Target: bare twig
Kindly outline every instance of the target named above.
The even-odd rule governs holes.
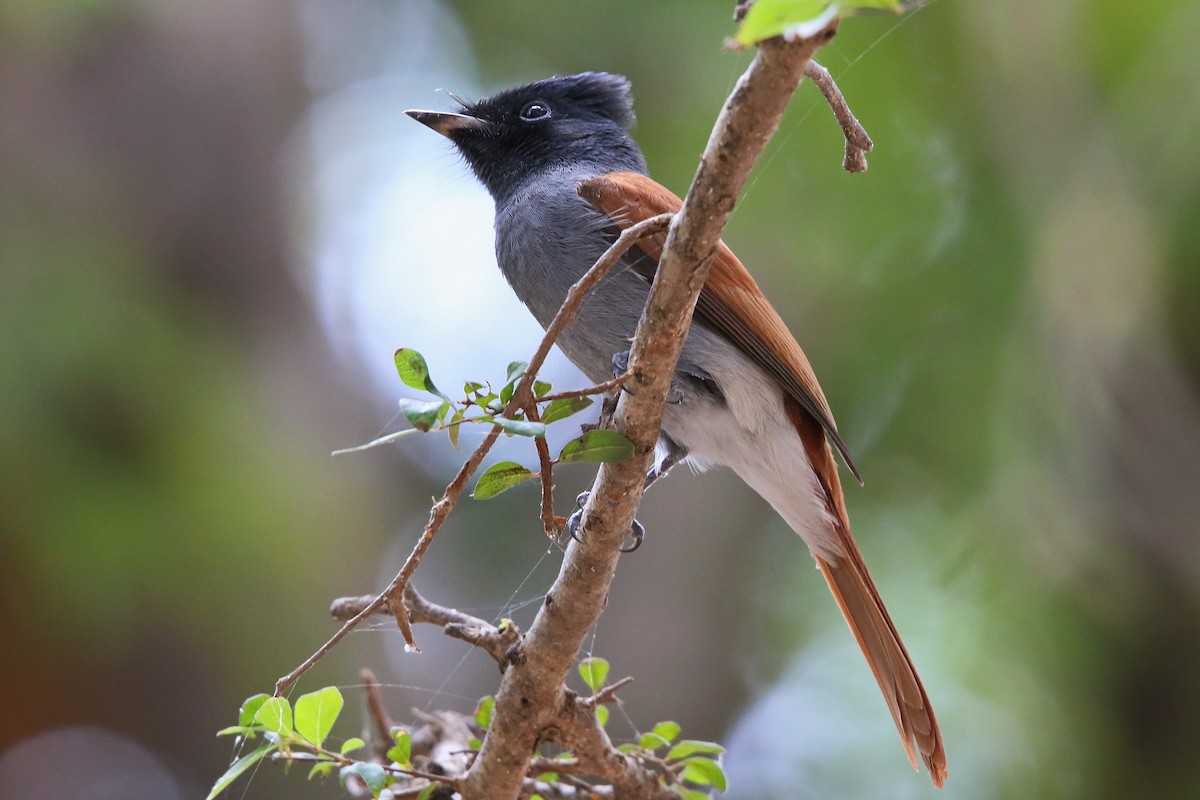
[[[542,491],[540,515],[546,535],[551,538],[556,538],[561,530],[553,509],[553,464],[547,443],[544,436],[539,436],[534,439],[536,452],[539,460],[539,475]],[[540,417],[537,407],[537,403],[530,401],[525,410],[527,419],[536,422],[540,421]]]
[[[814,38],[788,43],[778,39],[761,43],[758,54],[723,108],[683,207],[670,226],[656,278],[631,349],[629,371],[639,377],[637,393],[622,393],[612,425],[635,444],[635,456],[623,462],[603,464],[584,511],[580,541],[570,543],[560,573],[522,643],[524,662],[508,668],[496,697],[492,726],[462,786],[465,800],[515,797],[521,792],[535,744],[551,730],[562,731],[565,745],[612,785],[614,799],[671,797],[657,776],[614,749],[592,710],[567,693],[563,683],[586,634],[602,610],[622,544],[641,498],[644,478],[660,428],[665,399],[693,309],[719,237],[750,170],[773,133],[813,54],[836,32],[836,20]]]
[[[631,676],[628,676],[604,687],[595,694],[589,697],[583,698],[579,702],[584,705],[594,707],[612,702],[616,700],[616,694],[619,690],[632,683],[635,679]]]
[[[360,670],[360,679],[365,691],[369,715],[374,723],[378,746],[374,748],[381,755],[387,751],[391,745],[391,730],[394,723],[384,704],[379,682],[373,672],[369,669],[364,668]]]
[[[601,394],[605,394],[623,385],[630,380],[631,374],[627,372],[606,382],[589,387],[547,394],[537,399],[542,402]]]
[[[431,602],[419,593],[412,584],[404,586],[403,599],[412,623],[440,625],[447,635],[478,647],[488,653],[503,669],[510,661],[520,656],[512,648],[519,641],[520,631],[514,624],[510,623],[500,628],[472,615]],[[376,596],[368,596],[340,598],[332,604],[331,613],[335,618],[343,621],[354,617],[371,606],[374,614],[389,614],[388,610],[382,605],[375,605]]]
[[[672,214],[661,214],[624,229],[620,235],[582,278],[574,284],[568,292],[563,304],[549,325],[538,349],[530,360],[525,375],[513,396],[513,401],[517,401],[517,392],[523,387],[528,392],[549,351],[563,330],[571,323],[580,304],[585,297],[621,259],[632,246],[642,239],[661,232],[667,228],[673,218]]]
[[[842,129],[845,137],[845,155],[842,167],[847,171],[853,173],[865,171],[867,167],[866,153],[873,149],[873,143],[866,131],[854,115],[828,70],[814,60],[810,60],[805,73],[821,91]]]

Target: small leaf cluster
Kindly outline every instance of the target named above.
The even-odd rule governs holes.
[[[634,445],[629,439],[617,432],[601,429],[592,429],[566,443],[552,463],[613,462],[628,459],[634,454]],[[489,499],[528,480],[540,477],[540,473],[532,471],[514,461],[502,461],[491,466],[481,474],[472,493],[474,499]]]
[[[464,385],[462,400],[453,400],[433,383],[425,358],[413,348],[402,348],[396,351],[394,358],[398,375],[406,385],[436,396],[433,400],[404,398],[399,401],[399,410],[413,427],[380,437],[364,445],[337,451],[334,455],[356,452],[392,442],[415,433],[446,432],[452,445],[457,447],[461,428],[465,423],[498,426],[507,436],[544,437],[548,425],[579,413],[592,405],[594,400],[584,396],[547,398],[553,388],[549,382],[535,381],[533,385],[534,400],[539,410],[537,421],[528,419],[524,410],[518,409],[508,415],[503,414],[528,366],[527,362],[515,361],[508,364],[504,384],[497,390],[488,382],[467,381]],[[624,461],[634,454],[633,443],[617,432],[594,429],[568,442],[553,463]],[[489,499],[541,474],[512,461],[503,461],[491,466],[480,475],[471,496],[477,499]]]
[[[411,734],[399,726],[392,729],[393,745],[387,752],[388,765],[351,758],[350,753],[365,747],[364,741],[356,737],[345,740],[336,751],[326,748],[325,742],[344,705],[343,697],[337,687],[326,687],[300,697],[293,706],[287,698],[258,694],[247,699],[240,707],[237,724],[221,730],[217,735],[237,735],[247,742],[263,739],[256,748],[238,758],[215,783],[207,797],[213,800],[249,769],[267,757],[278,761],[311,763],[309,779],[326,776],[337,768],[341,785],[355,779],[370,792],[372,797],[387,800],[392,796],[389,787],[411,770]],[[431,783],[421,793],[420,800],[426,800],[437,787]]]
[[[723,792],[727,790],[727,781],[718,759],[725,749],[716,743],[696,740],[678,740],[681,729],[677,722],[664,721],[656,724],[651,731],[640,734],[638,741],[619,745],[617,749],[624,754],[660,764],[667,775],[672,777],[671,790],[686,800],[700,800],[708,797],[707,788]],[[594,695],[604,687],[610,667],[605,658],[589,657],[579,664],[579,674]],[[607,706],[597,706],[595,710],[599,724],[606,726],[609,716]],[[693,787],[706,787],[701,790]]]

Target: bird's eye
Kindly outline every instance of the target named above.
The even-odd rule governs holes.
[[[533,122],[549,118],[551,115],[551,111],[548,105],[540,101],[533,101],[526,104],[520,111],[520,119],[526,122]]]

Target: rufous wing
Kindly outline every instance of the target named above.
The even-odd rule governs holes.
[[[946,774],[946,759],[941,735],[929,699],[852,537],[836,463],[828,443],[832,441],[857,479],[860,475],[838,433],[831,412],[807,357],[741,262],[723,242],[718,244],[708,277],[697,302],[696,317],[731,341],[784,386],[786,412],[800,439],[819,482],[843,555],[836,563],[817,557],[817,562],[880,687],[914,768],[918,751],[936,785],[942,787]],[[622,229],[659,213],[678,211],[683,201],[664,187],[640,173],[618,172],[581,182],[578,193]],[[665,233],[643,240],[638,246],[642,254],[633,267],[651,281],[665,242]]]
[[[744,266],[723,242],[719,241],[706,282],[699,295],[694,316],[733,342],[781,384],[785,391],[816,420],[837,449],[850,470],[861,483],[861,476],[840,434],[809,361],[785,324]],[[682,204],[680,198],[647,176],[629,172],[616,172],[581,182],[578,189],[581,196],[623,228],[661,213],[678,211]],[[636,247],[645,257],[635,262],[635,268],[651,282],[665,241],[665,233],[643,239]]]

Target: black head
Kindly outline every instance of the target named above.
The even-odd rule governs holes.
[[[628,132],[634,121],[630,83],[622,76],[590,72],[570,76],[554,77],[514,88],[463,107],[459,113],[409,111],[405,113],[451,139],[494,199],[502,199],[534,177],[550,171],[580,167],[594,168],[597,174],[617,170],[646,171],[643,157]]]

